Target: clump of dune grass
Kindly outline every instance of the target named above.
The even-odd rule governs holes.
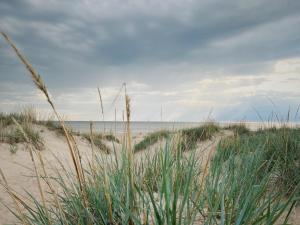
[[[93,138],[95,139],[99,139],[111,142],[118,143],[119,145],[120,141],[116,136],[111,133],[109,134],[97,133],[93,133]],[[83,133],[81,134],[79,134],[86,138],[91,134]]]
[[[244,123],[240,123],[238,124],[231,124],[225,127],[224,129],[231,130],[234,132],[234,136],[244,135],[245,134],[249,134],[251,132],[249,128],[247,128],[247,127]]]
[[[19,143],[23,143],[27,142],[24,137],[21,133],[19,129],[15,126],[14,121],[15,120],[23,126],[24,130],[27,135],[29,139],[33,144],[36,149],[41,150],[44,148],[43,140],[38,131],[35,131],[33,126],[38,123],[37,113],[33,106],[27,106],[22,109],[19,113],[0,113],[0,142],[8,143],[12,146],[16,146],[15,144]],[[15,149],[15,147],[12,148]],[[12,151],[15,152],[17,151]]]
[[[2,120],[0,120],[0,142],[4,142],[5,136],[6,135],[5,126],[3,124]]]
[[[27,142],[23,135],[17,127],[12,125],[9,125],[9,127],[5,127],[1,126],[0,137],[0,142],[9,143],[7,144],[14,145],[18,143],[25,143]],[[32,123],[26,122],[19,122],[22,124],[24,131],[28,137],[28,138],[37,150],[43,150],[44,148],[44,142],[39,132],[35,130],[34,131],[33,125]],[[9,118],[13,120],[14,117]],[[16,118],[20,119],[19,117]],[[20,120],[23,121],[25,120]]]
[[[120,141],[115,135],[111,134],[105,134],[104,137],[107,141],[114,142],[119,144],[120,142]]]
[[[250,154],[258,149],[262,152],[264,159],[270,162],[270,166],[274,167],[273,182],[280,191],[291,193],[300,182],[300,129],[298,128],[291,128],[285,127],[279,128],[261,129],[255,132],[235,138],[224,139],[220,144],[220,149],[221,147],[224,160],[231,154],[239,155],[244,154]]]
[[[24,130],[30,141],[37,150],[41,150],[44,148],[44,144],[43,140],[38,131],[35,131],[32,126],[32,124],[29,124],[23,123],[22,126]],[[26,142],[27,142],[23,135],[18,128],[15,128],[8,132],[6,139],[7,137],[7,142],[11,144]]]
[[[0,122],[2,127],[6,127],[14,124],[13,122],[13,118],[19,122],[22,123],[37,123],[38,119],[37,113],[34,107],[32,106],[25,106],[20,112],[16,113],[17,112],[9,113],[5,113],[1,112],[0,115]]]
[[[211,138],[214,134],[220,130],[219,126],[214,123],[209,122],[199,127],[184,129],[180,131],[179,130],[181,137],[179,144],[179,148],[180,148],[184,151],[194,149],[196,148],[197,144],[199,141],[203,141]]]
[[[287,207],[292,207],[296,200],[293,194],[284,202],[286,192],[278,191],[276,185],[273,184],[273,176],[277,172],[271,162],[278,163],[278,161],[266,160],[264,153],[260,148],[254,148],[252,152],[247,152],[236,154],[230,150],[225,153],[223,145],[219,145],[216,153],[212,160],[207,178],[206,176],[204,191],[207,195],[208,202],[207,209],[209,213],[205,213],[207,224],[215,224],[216,221],[219,224],[275,224],[282,213]],[[295,188],[290,190],[294,193]],[[213,215],[209,215],[210,211]],[[287,217],[285,223],[287,222]]]
[[[146,149],[150,146],[154,144],[163,139],[165,139],[169,137],[171,133],[171,132],[166,130],[163,130],[159,131],[153,132],[145,136],[142,141],[141,141],[134,146],[134,151],[137,152]]]
[[[93,142],[93,144],[101,150],[108,154],[111,152],[111,149],[102,141],[107,140],[105,135],[99,134],[92,134],[92,136],[89,134],[82,134],[83,137],[91,143]],[[109,135],[109,139],[111,138]]]
[[[57,135],[62,136],[60,135],[64,135],[64,131],[63,129],[58,122],[51,120],[46,120],[44,121],[40,121],[39,124],[43,125],[49,129],[50,131],[54,131]],[[70,131],[71,133],[71,130]]]
[[[17,152],[18,148],[16,144],[17,143],[14,143],[10,145],[10,149],[9,149],[12,154],[15,154]]]

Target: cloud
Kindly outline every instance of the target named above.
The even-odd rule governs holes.
[[[71,114],[74,119],[96,119],[98,111],[96,86],[100,84],[105,102],[105,108],[111,108],[110,103],[124,81],[128,84],[128,91],[132,98],[133,115],[135,120],[159,120],[162,105],[169,120],[200,120],[213,108],[218,119],[225,119],[238,108],[246,108],[253,104],[263,105],[262,95],[279,99],[286,105],[297,105],[299,77],[299,44],[300,30],[296,28],[300,21],[300,2],[295,0],[236,1],[206,0],[200,2],[195,0],[169,0],[163,1],[129,0],[125,1],[115,0],[104,1],[90,0],[42,1],[34,0],[22,1],[13,0],[0,2],[0,28],[9,33],[18,46],[44,78],[48,87],[59,107],[63,112]],[[22,65],[16,58],[9,47],[1,39],[0,44],[0,75],[1,83],[6,84],[0,92],[1,102],[11,103],[10,108],[21,102],[28,102],[37,97],[32,92],[34,88]],[[121,110],[123,102],[119,100],[117,108]],[[254,114],[248,111],[241,111],[237,114]],[[13,91],[13,86],[20,86],[17,91]],[[78,105],[85,105],[84,110]]]

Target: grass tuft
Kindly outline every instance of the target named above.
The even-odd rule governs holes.
[[[106,141],[114,142],[120,144],[120,140],[115,136],[112,134],[105,134],[104,137],[104,139],[108,140]]]
[[[202,126],[193,128],[185,129],[184,129],[180,131],[181,135],[181,139],[179,143],[179,148],[184,151],[195,149],[198,141],[203,141],[211,138],[214,134],[220,130],[219,126],[214,123],[207,123]]]
[[[91,143],[92,143],[93,140],[93,144],[98,148],[108,154],[112,153],[111,152],[111,149],[102,141],[106,139],[106,135],[104,136],[101,134],[93,134],[92,139],[91,141],[91,135],[89,134],[82,134],[83,137]],[[113,137],[109,136],[109,140],[110,139]],[[114,137],[113,134],[112,136]]]
[[[149,134],[144,137],[143,140],[138,143],[134,146],[134,151],[137,152],[146,149],[150,146],[156,143],[164,138],[166,139],[167,138],[170,136],[171,132],[166,130],[160,130],[162,131],[157,131]]]
[[[263,130],[261,129],[255,132],[251,132],[250,134],[232,138],[227,138],[220,143],[220,148],[222,149],[223,159],[226,160],[232,154],[236,155],[247,154],[253,154],[257,150],[262,152],[264,160],[269,161],[272,168],[275,171],[272,178],[275,185],[282,192],[291,193],[300,182],[300,129],[298,128],[290,128],[285,127],[281,128],[272,128]]]
[[[8,143],[12,145],[19,143],[23,143],[27,142],[23,135],[20,131],[14,124],[13,119],[14,119],[19,122],[22,126],[31,143],[32,143],[37,150],[43,150],[44,148],[44,144],[43,140],[38,131],[35,131],[33,127],[34,123],[36,123],[36,118],[35,113],[32,113],[31,109],[27,109],[29,110],[25,110],[20,113],[13,113],[7,114],[1,113],[0,116],[0,142]],[[13,149],[15,149],[14,146]]]
[[[234,136],[238,136],[246,134],[249,134],[251,132],[244,123],[240,123],[238,124],[233,124],[229,125],[226,127],[225,128],[225,129],[230,130],[232,130],[234,132]]]

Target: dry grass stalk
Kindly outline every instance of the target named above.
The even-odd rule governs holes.
[[[84,183],[83,170],[82,166],[80,162],[79,156],[74,147],[72,143],[71,136],[67,130],[66,126],[65,126],[63,121],[57,111],[51,99],[45,84],[44,84],[42,79],[40,75],[36,72],[32,66],[16,47],[7,35],[3,32],[1,32],[2,35],[9,45],[12,47],[16,54],[22,62],[26,67],[30,74],[34,83],[37,87],[45,96],[48,102],[52,108],[56,117],[58,120],[60,124],[63,129],[67,142],[70,152],[72,159],[76,172],[77,178],[79,182],[80,188],[84,198],[84,202],[86,203],[87,202],[85,193],[84,192]]]
[[[48,175],[46,171],[45,166],[41,153],[39,151],[35,153],[38,155],[38,158],[42,167],[43,174],[44,178],[44,180],[49,188],[51,192],[54,197],[54,201],[56,206],[59,210],[60,214],[63,219],[63,224],[67,225],[67,221],[61,205],[58,198],[58,194],[52,184],[48,178]]]
[[[128,144],[127,149],[130,155],[131,154],[132,154],[131,138],[130,122],[130,99],[128,95],[126,94],[125,98],[126,102],[126,111],[127,127],[127,132]]]
[[[37,179],[38,183],[38,186],[40,194],[42,201],[43,206],[47,216],[48,219],[49,217],[49,223],[52,224],[46,204],[45,196],[44,191],[42,187],[42,186],[39,173],[38,171],[36,162],[34,157],[33,152],[35,152],[35,149],[34,149],[32,144],[26,133],[20,124],[13,118],[12,119],[13,121],[17,127],[24,137],[27,143],[31,143],[30,144],[28,147],[32,163],[33,163],[35,175]]]
[[[104,114],[104,110],[102,98],[101,92],[99,86],[98,86],[97,90],[98,88],[98,92],[100,103],[102,116],[102,120],[104,124],[104,132],[105,134],[105,123],[104,123],[105,119]]]
[[[126,84],[124,84],[125,90],[125,99],[126,109],[127,129],[127,150],[128,164],[129,162],[128,169],[128,173],[130,185],[130,192],[131,196],[130,201],[130,206],[131,210],[135,211],[135,203],[134,184],[134,175],[133,177],[134,171],[134,165],[133,167],[134,162],[133,153],[133,149],[131,145],[131,139],[130,120],[131,111],[130,108],[130,99],[126,92]],[[129,225],[133,225],[134,223],[130,217],[129,221]]]
[[[114,131],[116,137],[117,135],[117,131],[116,127],[117,121],[117,110],[115,107],[115,111],[113,112],[115,112],[114,117],[115,124],[114,125],[114,129],[115,133]]]
[[[109,183],[107,173],[105,167],[104,168],[104,187],[105,197],[107,202],[109,206],[109,218],[110,224],[114,224],[113,221],[113,220],[112,203],[110,195],[109,187]]]
[[[95,159],[96,161],[95,156],[95,147],[93,139],[94,135],[93,134],[93,124],[94,123],[90,122],[90,138],[92,153],[92,165],[93,177],[95,174],[94,175],[95,165]]]
[[[0,172],[3,182],[4,180],[4,183],[0,182],[0,183],[8,193],[11,198],[12,199],[14,203],[18,213],[21,219],[23,225],[28,225],[29,223],[26,218],[24,214],[21,209],[21,206],[18,204],[21,203],[23,205],[27,205],[26,203],[19,198],[9,186],[9,185],[6,179],[2,170],[0,168]]]
[[[211,148],[210,150],[206,161],[205,164],[202,175],[200,179],[200,183],[199,190],[198,195],[197,193],[195,200],[196,198],[195,202],[199,202],[201,195],[204,189],[205,181],[205,179],[208,173],[209,166],[211,159],[214,149],[215,148]],[[196,206],[194,209],[195,212],[196,208]]]

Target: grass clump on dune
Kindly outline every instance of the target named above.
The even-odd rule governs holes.
[[[252,152],[236,153],[228,150],[225,154],[223,145],[219,145],[215,156],[213,157],[205,184],[204,191],[207,195],[207,205],[206,224],[275,224],[278,219],[287,207],[292,207],[295,202],[294,195],[287,199],[285,196],[286,192],[278,191],[273,182],[273,177],[276,172],[276,168],[272,166],[272,159],[266,160],[264,153],[259,148],[255,148]]]
[[[280,190],[286,192],[290,193],[300,182],[300,129],[283,127],[284,128],[272,128],[263,130],[259,130],[248,135],[244,135],[239,137],[226,139],[220,143],[220,148],[222,148],[223,159],[228,158],[232,154],[238,155],[245,154],[253,154],[257,149],[261,152],[263,159],[269,162],[274,172],[273,181]]]
[[[37,150],[41,150],[45,147],[44,146],[43,140],[38,131],[36,131],[33,129],[31,124],[22,124],[22,127],[30,142]],[[27,142],[22,133],[18,128],[14,128],[9,131],[6,134],[4,141],[12,145],[18,143],[22,143]]]
[[[164,138],[168,138],[171,133],[170,131],[162,130],[161,131],[157,131],[149,134],[144,137],[142,141],[141,141],[134,146],[134,151],[137,152],[146,149],[150,146],[156,143]]]
[[[251,132],[249,128],[247,128],[247,127],[244,123],[241,123],[237,124],[233,124],[229,125],[226,127],[225,128],[225,129],[230,130],[232,130],[234,132],[234,136],[244,135],[245,134],[249,134]]]
[[[4,128],[11,125],[14,125],[13,118],[20,123],[37,123],[38,119],[37,118],[37,113],[33,106],[27,106],[22,109],[20,113],[5,113],[1,112],[0,115],[0,122],[2,127]]]
[[[195,149],[198,141],[203,141],[211,138],[214,134],[220,130],[219,126],[214,123],[207,123],[202,126],[193,128],[185,129],[181,130],[180,132],[181,138],[179,144],[179,148],[180,148],[184,151]]]
[[[50,130],[55,132],[59,135],[64,135],[64,131],[62,127],[59,125],[60,124],[56,122],[51,120],[47,120],[45,121],[40,121],[40,125],[41,124],[45,126]]]
[[[41,150],[44,148],[43,140],[38,131],[35,131],[33,126],[37,121],[36,111],[31,107],[27,107],[22,110],[21,113],[12,113],[8,114],[0,113],[0,142],[4,142],[14,146],[15,149],[17,143],[23,143],[27,141],[24,136],[20,130],[16,126],[12,120],[14,119],[22,125],[23,129],[31,143],[33,144],[36,149]]]
[[[83,134],[82,136],[91,143],[93,142],[94,145],[101,150],[108,154],[111,152],[111,149],[102,141],[105,140],[104,136],[101,134],[93,134],[92,139],[91,141],[91,135],[87,134]]]
[[[108,141],[118,143],[119,145],[120,141],[117,137],[112,134],[106,134],[102,137]]]

